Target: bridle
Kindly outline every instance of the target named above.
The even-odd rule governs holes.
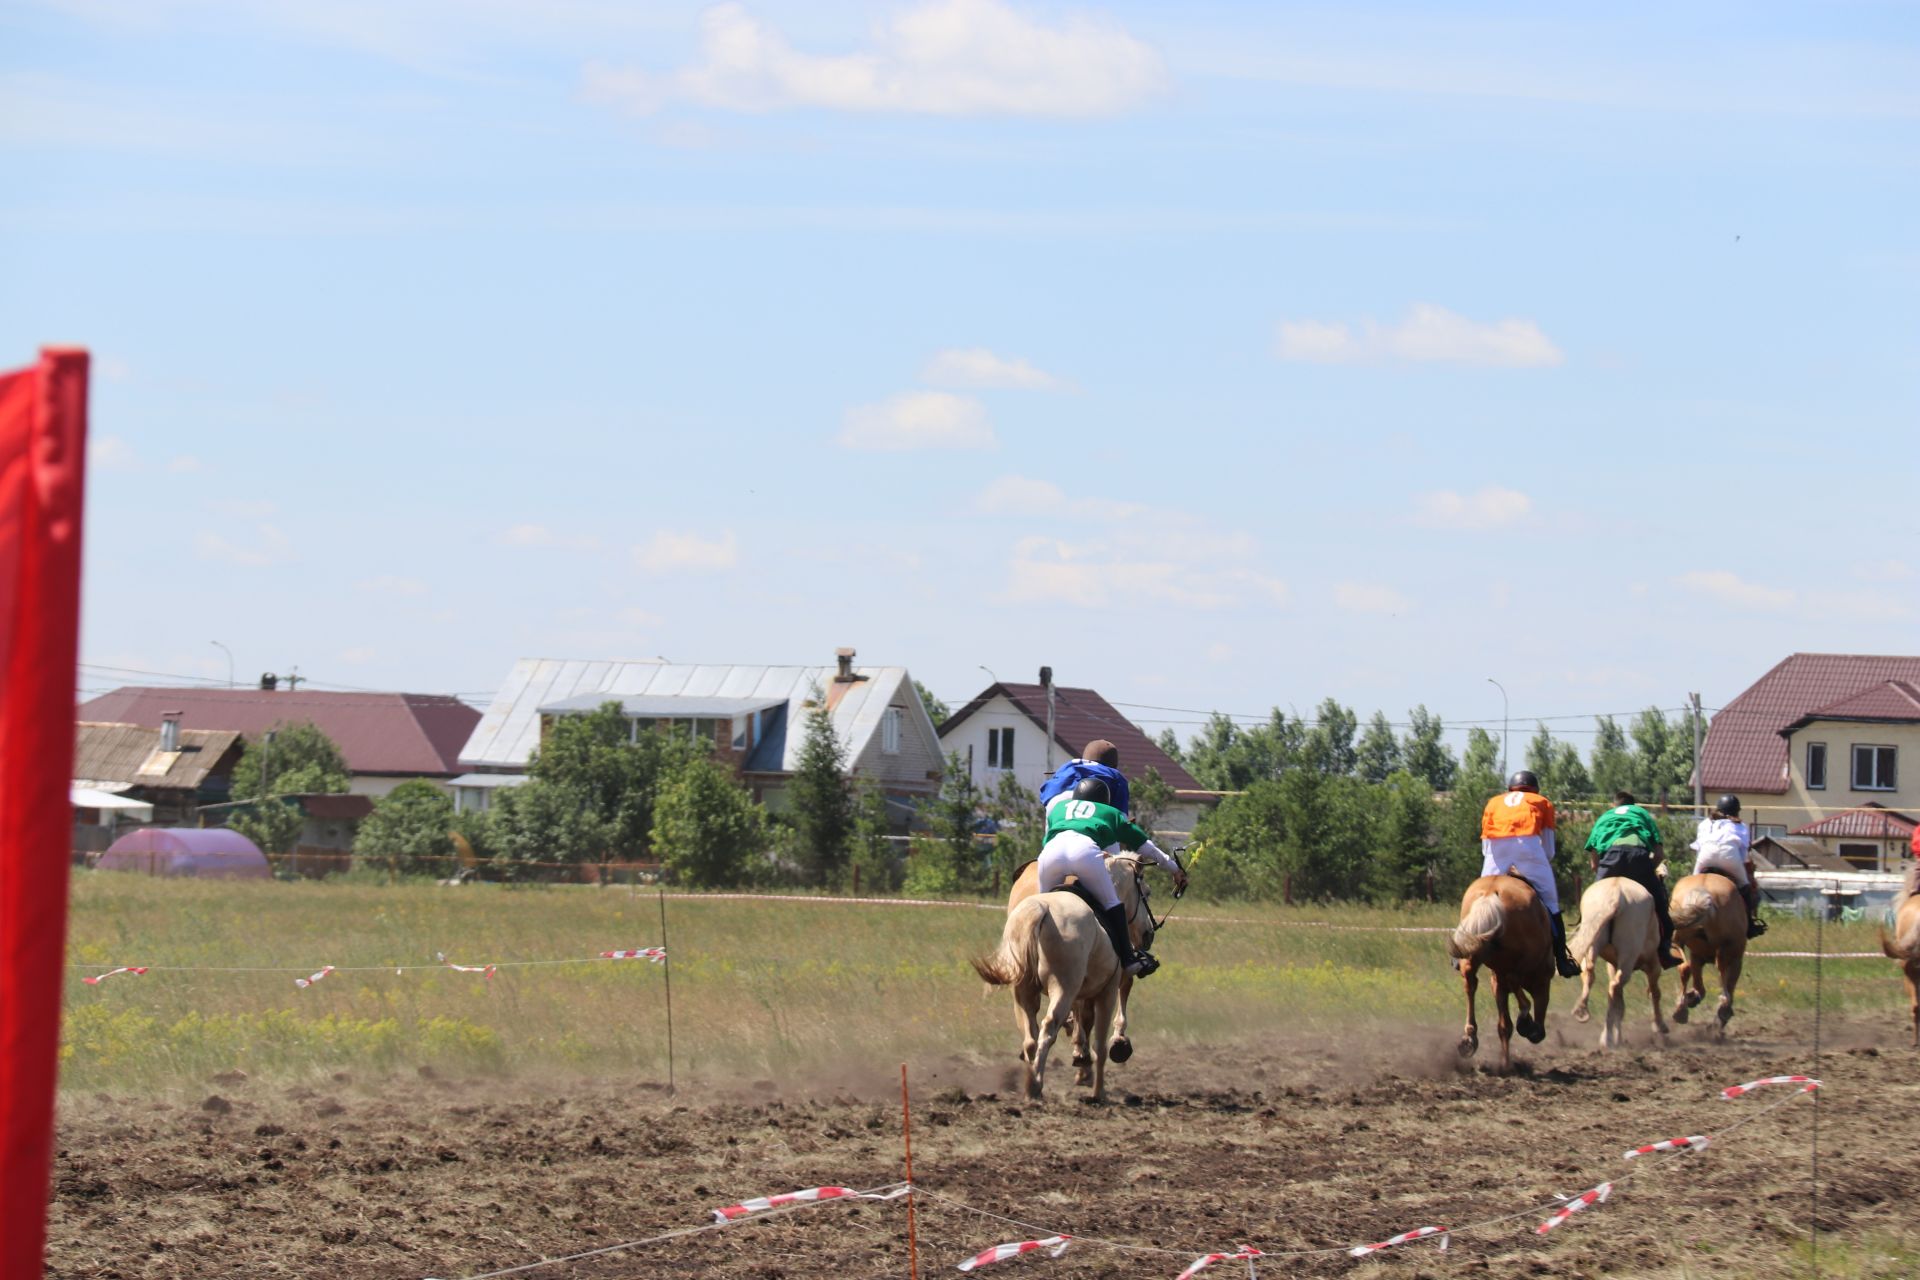
[[[1153,914],[1150,901],[1150,891],[1144,875],[1144,866],[1137,855],[1128,854],[1116,856],[1115,861],[1123,861],[1130,867],[1136,892],[1134,904],[1127,917],[1130,928],[1137,923],[1139,916],[1144,913],[1155,939],[1172,917],[1170,912],[1164,917],[1156,919]],[[1183,889],[1175,888],[1174,895],[1176,902],[1183,894]],[[1178,851],[1174,851],[1174,861],[1179,864]]]

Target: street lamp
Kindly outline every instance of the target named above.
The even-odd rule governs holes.
[[[217,640],[209,641],[213,646],[221,648],[226,655],[229,672],[228,684],[230,689],[234,687],[234,658],[231,650],[224,644]]]
[[[1501,772],[1504,778],[1508,773],[1508,750],[1507,746],[1508,732],[1508,697],[1507,692],[1498,680],[1488,677],[1487,682],[1495,685],[1500,691],[1503,699],[1502,762]]]

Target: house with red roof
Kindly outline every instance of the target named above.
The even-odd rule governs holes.
[[[236,732],[250,741],[279,726],[311,721],[340,748],[351,776],[351,793],[379,797],[407,779],[425,778],[445,783],[460,774],[459,753],[481,718],[480,711],[448,695],[275,689],[127,686],[82,702],[77,719],[158,729],[170,720],[178,731],[221,730]]]
[[[1086,744],[1104,738],[1120,750],[1120,769],[1135,786],[1151,767],[1175,790],[1178,803],[1162,816],[1160,826],[1169,830],[1191,830],[1200,806],[1218,799],[1094,689],[1043,684],[997,681],[947,717],[939,729],[942,751],[960,758],[976,786],[991,794],[1009,774],[1029,792],[1035,792],[1062,762],[1078,757]]]
[[[1862,871],[1896,871],[1910,858],[1920,810],[1920,657],[1797,653],[1783,660],[1712,717],[1701,755],[1701,780],[1709,798],[1728,792],[1738,795],[1756,835],[1812,839]]]

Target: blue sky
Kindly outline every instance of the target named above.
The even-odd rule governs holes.
[[[1254,713],[1337,697],[1367,712],[1424,703],[1455,721],[1499,716],[1498,676],[1517,720],[1728,698],[1792,649],[1913,653],[1920,598],[1915,410],[1920,371],[1920,20],[1903,4],[1615,6],[1571,16],[1530,5],[758,4],[683,7],[576,0],[279,5],[262,0],[29,0],[0,12],[0,349],[22,364],[42,341],[83,342],[97,353],[83,688],[138,680],[106,667],[225,678],[227,645],[242,679],[294,667],[323,685],[485,693],[520,655],[810,663],[849,643],[954,700],[1043,664],[1122,703]]]

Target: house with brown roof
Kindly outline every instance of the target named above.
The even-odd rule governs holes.
[[[408,778],[427,778],[444,783],[460,774],[459,753],[482,716],[478,710],[450,696],[400,693],[130,686],[119,688],[80,704],[80,721],[110,721],[158,730],[167,718],[175,719],[183,735],[203,730],[231,731],[252,740],[274,727],[307,721],[313,723],[340,748],[351,776],[351,793],[380,797]]]
[[[231,774],[241,752],[240,735],[229,730],[184,730],[176,724],[155,727],[81,720],[76,726],[72,777],[75,793],[84,799],[103,798],[100,807],[76,802],[74,848],[91,852],[105,850],[116,824],[107,800],[138,803],[144,810],[126,804],[127,811],[139,813],[139,820],[165,825],[193,825],[201,806],[227,800]]]
[[[1028,791],[1035,792],[1059,765],[1078,756],[1087,743],[1102,738],[1115,744],[1120,754],[1120,769],[1135,787],[1151,767],[1175,790],[1180,803],[1163,816],[1159,825],[1167,830],[1191,830],[1200,806],[1215,799],[1176,761],[1094,689],[1043,684],[997,681],[950,715],[939,728],[941,747],[949,755],[958,755],[978,788],[990,793],[1009,775]]]
[[[1920,657],[1797,653],[1786,658],[1712,717],[1701,755],[1700,778],[1709,797],[1728,792],[1738,795],[1756,836],[1784,836],[1815,840],[1857,869],[1895,871],[1908,856],[1920,806]]]

